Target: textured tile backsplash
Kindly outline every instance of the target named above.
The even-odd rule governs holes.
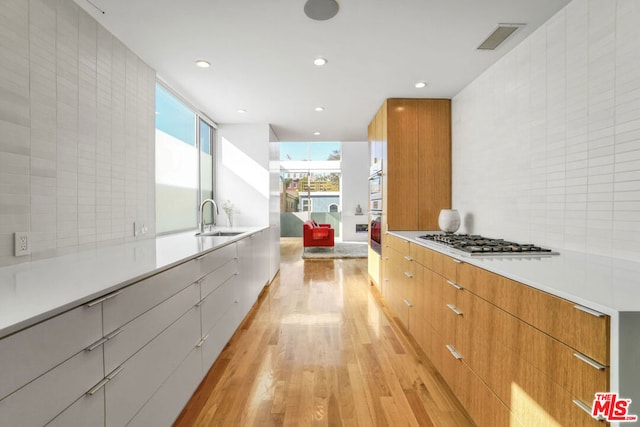
[[[640,261],[640,3],[636,0],[575,0],[453,98],[453,203],[465,219],[465,226],[461,230],[555,247]]]
[[[133,221],[144,222],[149,229],[147,238],[155,235],[154,166],[155,72],[71,0],[4,0],[0,9],[0,157],[0,266],[58,255],[79,250],[133,239]],[[14,231],[30,231],[33,255],[17,258],[13,256],[13,235]]]

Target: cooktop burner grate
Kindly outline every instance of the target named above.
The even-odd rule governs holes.
[[[523,244],[500,239],[487,238],[479,235],[457,234],[430,234],[428,235],[418,236],[418,238],[446,246],[473,256],[500,255],[508,256],[509,255],[529,255],[533,256],[546,255],[557,255],[558,253],[548,249],[532,244]]]

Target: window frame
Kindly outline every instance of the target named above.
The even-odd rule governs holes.
[[[210,143],[210,150],[212,158],[212,176],[211,189],[212,197],[215,201],[216,189],[218,146],[217,134],[218,126],[214,121],[195,106],[183,96],[170,87],[167,83],[157,77],[154,92],[154,98],[158,85],[180,103],[194,114],[195,140],[195,146],[197,153],[197,169],[198,183],[196,191],[196,206],[192,207],[197,211],[195,226],[192,228],[169,230],[157,233],[158,236],[174,234],[196,229],[201,221],[199,208],[202,201],[202,196],[203,188],[202,184],[201,145],[201,121],[211,128]],[[157,219],[158,213],[158,206],[156,201],[155,215]],[[157,129],[155,122],[154,124],[154,134]],[[154,100],[154,110],[157,108]],[[157,143],[153,148],[157,150]],[[154,181],[158,178],[154,174]]]

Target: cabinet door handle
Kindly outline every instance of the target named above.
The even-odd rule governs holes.
[[[106,340],[110,340],[120,334],[123,330],[124,329],[119,328],[109,334],[105,336]]]
[[[208,334],[206,335],[200,339],[200,340],[196,345],[197,348],[203,347],[202,346],[207,339],[208,339],[209,335]]]
[[[457,315],[463,315],[463,312],[458,309],[455,305],[451,304],[447,304],[447,307],[451,310]]]
[[[124,368],[122,365],[115,369],[109,374],[105,377],[109,380],[111,380],[117,376]]]
[[[462,359],[462,357],[456,350],[452,345],[446,345],[446,347],[457,361]]]
[[[119,290],[114,292],[97,299],[90,302],[85,305],[87,307],[92,307],[103,302],[108,300],[116,296],[121,294],[124,290]]]
[[[463,261],[453,258],[452,257],[452,261],[458,264],[462,264],[463,262]]]
[[[413,307],[411,303],[411,302],[406,299],[403,299],[405,304],[409,307]]]
[[[405,255],[404,258],[405,259],[408,261],[411,261],[409,262],[413,261],[413,258],[409,256]]]
[[[92,351],[94,350],[109,340],[108,339],[107,337],[103,337],[86,348],[85,347],[85,351]]]
[[[92,396],[96,393],[109,382],[109,379],[105,377],[93,387],[88,391],[87,390],[86,395],[91,396]]]
[[[413,278],[413,275],[412,274],[408,272],[404,272],[404,275],[409,278]]]
[[[579,310],[592,315],[596,317],[605,317],[605,314],[581,305],[574,305],[574,309],[575,308]]]
[[[608,367],[604,365],[603,365],[592,359],[586,356],[579,353],[574,353],[573,355],[580,360],[585,363],[598,370],[604,370]]]
[[[593,416],[592,413],[592,409],[585,403],[580,400],[576,399],[575,398],[572,402],[582,410],[588,414],[589,416]],[[597,417],[593,417],[597,420],[599,421],[603,421],[606,419],[600,415]]]
[[[452,281],[448,280],[447,279],[447,283],[455,288],[459,290],[463,290],[464,288],[456,283]]]

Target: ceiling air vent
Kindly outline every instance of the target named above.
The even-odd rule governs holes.
[[[498,24],[498,26],[477,49],[482,50],[494,50],[510,36],[519,28],[526,24]]]

